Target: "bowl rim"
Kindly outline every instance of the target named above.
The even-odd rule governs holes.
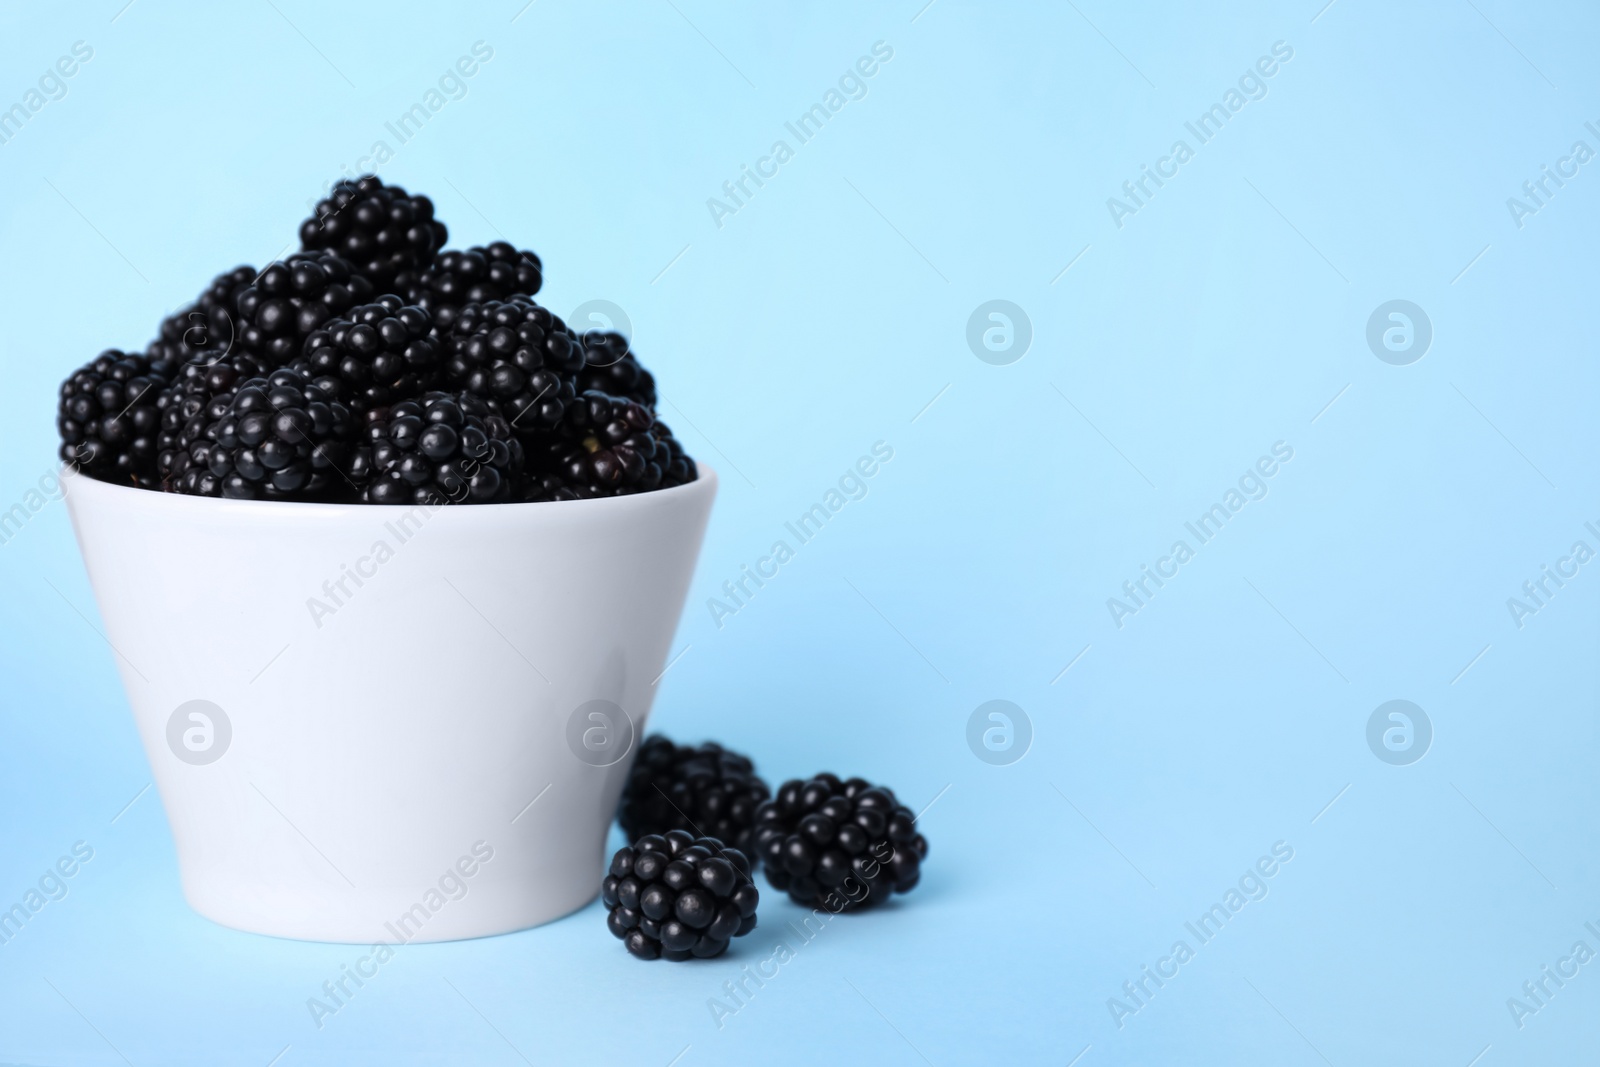
[[[183,494],[104,481],[80,470],[62,479],[69,500],[75,491],[102,495],[129,505],[182,508],[239,510],[262,517],[299,514],[320,516],[400,514],[431,505],[412,503],[382,505],[354,502],[240,499]],[[694,481],[658,490],[620,496],[567,500],[459,505],[447,503],[437,506],[441,511],[487,515],[527,514],[527,509],[561,506],[567,509],[563,514],[572,515],[580,506],[590,512],[631,507],[654,500],[665,502],[716,490],[719,480],[716,469],[695,459],[697,477]],[[78,484],[92,483],[92,489],[77,490]]]

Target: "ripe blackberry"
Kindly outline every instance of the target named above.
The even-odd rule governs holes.
[[[258,272],[252,266],[240,266],[216,277],[196,301],[163,320],[157,336],[146,351],[151,357],[165,359],[175,366],[190,362],[206,364],[224,356],[234,347],[237,336],[236,297],[256,279]]]
[[[403,273],[396,281],[396,291],[404,295],[408,302],[426,308],[433,315],[440,334],[448,334],[460,309],[467,304],[506,300],[514,296],[533,297],[542,288],[542,263],[532,251],[519,251],[507,242],[499,241],[486,246],[475,246],[463,251],[442,251],[431,264],[420,271]]]
[[[97,479],[153,488],[158,482],[157,467],[158,439],[162,416],[160,400],[170,383],[173,367],[165,360],[109,349],[65,380],[60,388],[57,425],[61,440],[60,459]]]
[[[511,500],[512,485],[523,468],[524,451],[503,417],[497,414],[482,399],[468,393],[429,392],[416,400],[408,400],[372,412],[363,446],[352,456],[350,476],[365,487],[360,500],[375,504],[448,503],[497,503]]]
[[[665,423],[658,420],[655,427],[655,434],[658,445],[658,453],[651,463],[661,471],[660,484],[649,484],[647,489],[667,488],[695,481],[698,473],[695,463]],[[648,475],[645,482],[651,482]]]
[[[428,312],[416,306],[403,306],[401,298],[388,293],[372,303],[361,305],[326,323],[306,339],[303,356],[292,362],[332,397],[348,404],[355,411],[362,412],[415,396],[435,386],[441,360],[438,346],[429,337],[433,324]]]
[[[629,340],[618,332],[595,330],[582,334],[585,361],[578,380],[578,391],[598,391],[629,398],[653,409],[658,400],[654,378],[631,351]]]
[[[514,300],[465,305],[455,317],[445,364],[446,379],[455,387],[495,403],[515,431],[525,437],[559,427],[576,395],[574,377],[582,366],[583,354],[577,339],[560,319],[532,301]]]
[[[191,462],[174,485],[179,492],[242,499],[316,498],[332,487],[348,484],[340,468],[347,463],[353,427],[349,411],[300,372],[282,368],[263,378],[246,379],[228,394],[211,398],[201,416],[205,425],[187,446]]]
[[[398,274],[419,271],[428,266],[447,239],[447,227],[435,219],[433,203],[425,195],[411,196],[401,187],[387,185],[373,175],[337,182],[327,197],[316,204],[314,217],[304,220],[299,231],[303,251],[329,249],[343,257],[381,292],[391,292]]]
[[[192,466],[188,450],[191,443],[203,432],[206,420],[200,418],[210,397],[197,393],[185,393],[180,385],[174,384],[161,395],[161,426],[157,438],[156,477],[159,487],[175,492],[177,482]]]
[[[229,401],[238,385],[245,380],[267,376],[271,370],[264,359],[236,348],[206,361],[187,362],[177,368],[172,382],[156,400],[161,418],[157,440],[156,477],[164,488],[176,489],[177,480],[192,467],[189,448],[202,438],[209,422],[221,417],[222,409],[208,419],[205,413],[213,400]],[[218,495],[212,492],[200,495]]]
[[[756,812],[756,851],[764,863],[770,883],[804,906],[824,902],[834,910],[855,910],[884,902],[891,894],[909,892],[917,883],[928,846],[925,837],[917,831],[914,814],[896,800],[892,791],[855,777],[845,781],[826,772],[807,781],[789,780]]]
[[[350,263],[330,251],[301,252],[269,265],[251,284],[237,293],[237,345],[276,369],[300,355],[305,339],[330,319],[371,300],[374,295],[373,283],[353,271]]]
[[[536,469],[550,472],[589,495],[620,495],[653,490],[694,480],[695,470],[666,426],[657,423],[649,408],[628,398],[592,391],[582,394],[568,410],[559,434],[545,440]]]
[[[519,502],[545,502],[584,499],[608,495],[603,491],[573,484],[558,474],[551,472],[538,472],[529,470],[513,486],[513,499]]]
[[[698,746],[680,746],[658,734],[643,742],[624,793],[619,813],[620,826],[630,840],[675,829],[717,838],[752,856],[753,828],[756,809],[771,795],[767,784],[756,774],[751,759],[710,741]]]
[[[614,853],[608,875],[602,882],[601,897],[608,910],[607,926],[634,956],[643,959],[665,958],[676,961],[721,956],[732,937],[744,936],[756,927],[759,892],[750,878],[750,862],[740,850],[725,847],[718,838],[698,837],[680,829],[646,836]]]

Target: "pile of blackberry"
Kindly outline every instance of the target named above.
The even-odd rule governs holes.
[[[715,838],[699,837],[679,829],[645,836],[616,852],[601,888],[602,900],[608,910],[607,926],[633,956],[644,959],[710,959],[724,954],[731,940],[755,929],[759,892],[751,880],[748,857]]]
[[[196,299],[163,320],[143,355],[108,349],[63,382],[57,411],[62,461],[94,478],[142,488],[207,496],[362,503],[499,503],[585,499],[650,491],[695,481],[696,465],[656,415],[656,384],[619,334],[594,332],[580,336],[534,299],[545,279],[540,258],[505,241],[442,252],[448,233],[429,200],[369,175],[336,183],[300,227],[301,249],[259,271],[245,265],[218,275]]]
[[[694,885],[704,857],[720,851],[748,878],[749,861],[763,863],[769,883],[803,907],[839,913],[867,910],[917,886],[929,847],[911,810],[898,802],[892,790],[858,778],[842,780],[831,772],[785,782],[773,796],[748,757],[711,742],[690,747],[654,734],[641,745],[619,806],[618,822],[631,845],[617,852],[600,889],[610,930],[636,957],[678,959],[721,954],[725,930],[753,928],[757,894],[752,884],[747,898],[712,895],[737,906],[742,919],[737,928],[732,908],[692,900],[689,915],[699,923],[713,910],[720,925],[695,926],[676,910],[680,892]],[[737,846],[722,851],[722,842]]]

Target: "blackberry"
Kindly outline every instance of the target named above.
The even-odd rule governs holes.
[[[695,463],[665,423],[658,420],[654,428],[659,451],[651,463],[662,471],[660,484],[651,484],[650,488],[667,488],[695,481],[698,473]]]
[[[675,829],[724,840],[748,856],[752,854],[755,809],[771,795],[767,784],[756,774],[751,759],[710,742],[697,746],[678,745],[658,734],[643,742],[624,792],[618,822],[630,840]]]
[[[109,349],[68,378],[60,387],[57,426],[61,440],[60,459],[95,478],[151,488],[158,483],[157,466],[158,442],[162,415],[160,399],[169,386],[173,368],[166,360]]]
[[[560,319],[532,301],[514,300],[465,305],[455,317],[445,364],[446,379],[455,387],[496,403],[514,430],[525,437],[560,426],[576,396],[575,376],[582,366],[583,354],[577,339]]]
[[[236,306],[237,296],[255,280],[258,273],[254,267],[243,265],[217,276],[196,301],[163,320],[157,336],[146,351],[151,357],[165,359],[175,366],[189,362],[208,364],[228,354],[234,346],[237,337]]]
[[[584,350],[585,364],[578,378],[578,391],[598,391],[628,398],[653,409],[658,401],[654,378],[640,363],[630,349],[630,343],[626,337],[613,331],[587,331],[581,338]]]
[[[316,203],[314,216],[303,221],[299,232],[303,251],[331,250],[341,256],[381,292],[390,292],[398,275],[427,268],[447,239],[447,227],[435,219],[433,203],[425,195],[411,196],[401,187],[387,185],[374,175],[366,175],[354,180],[343,180],[334,185],[327,198]]]
[[[584,499],[608,495],[603,491],[573,484],[558,474],[551,472],[539,472],[529,471],[513,486],[513,498],[520,502],[543,502]]]
[[[207,359],[176,364],[169,391],[181,395],[191,395],[206,398],[231,391],[238,383],[248,378],[265,376],[276,367],[263,357],[241,351],[234,351]]]
[[[215,438],[207,433],[227,414],[238,386],[244,381],[253,380],[254,362],[234,355],[206,369],[206,373],[175,384],[166,394],[158,456],[158,472],[162,489],[167,491],[213,497],[221,495],[221,479],[209,471],[210,452]]]
[[[845,781],[826,772],[807,781],[789,780],[756,812],[756,850],[765,866],[769,882],[801,905],[828,904],[832,910],[855,910],[884,902],[891,894],[909,892],[917,883],[928,846],[925,837],[916,830],[914,813],[897,801],[892,791],[855,777]]]
[[[405,296],[408,302],[426,308],[433,316],[441,335],[448,334],[460,309],[467,304],[506,300],[514,296],[533,297],[542,288],[542,263],[532,251],[519,251],[507,242],[499,241],[486,246],[475,246],[463,251],[442,251],[431,264],[419,272],[406,272],[396,280],[396,290]]]
[[[512,500],[511,489],[523,466],[523,448],[505,420],[483,400],[469,393],[430,392],[415,400],[407,400],[373,412],[364,444],[352,457],[350,476],[365,487],[360,500],[372,504],[451,503],[494,503]]]
[[[365,411],[415,396],[434,387],[441,362],[438,346],[428,337],[433,325],[428,312],[416,306],[403,306],[401,298],[391,294],[380,297],[375,303],[361,305],[326,323],[305,340],[304,355],[290,364],[312,378],[329,395],[350,405],[355,411]]]
[[[156,477],[161,488],[176,492],[178,481],[192,466],[188,448],[204,430],[205,420],[200,418],[206,407],[209,397],[198,393],[185,393],[180,386],[176,385],[169,388],[161,397],[161,427],[157,439]]]
[[[608,909],[607,926],[633,956],[643,959],[685,960],[692,957],[710,959],[724,954],[731,938],[745,935],[756,927],[759,892],[750,878],[750,866],[746,855],[715,838],[701,837],[676,829],[663,834],[649,834],[615,852],[601,888],[602,901]]]
[[[221,417],[221,411],[209,419],[203,416],[214,399],[230,400],[236,387],[245,380],[266,376],[271,371],[265,360],[238,349],[216,357],[210,362],[187,362],[178,367],[171,384],[156,400],[161,419],[157,442],[156,474],[163,488],[176,489],[176,480],[191,467],[189,447],[202,438],[209,422]],[[214,492],[201,495],[218,495]]]
[[[633,400],[589,390],[570,406],[559,434],[546,440],[536,469],[548,471],[590,496],[620,495],[657,489],[694,480],[694,469],[666,426],[657,423],[649,408]]]
[[[349,411],[300,372],[282,368],[263,378],[246,379],[228,394],[211,397],[201,415],[205,428],[191,435],[188,451],[191,462],[174,485],[179,492],[243,499],[316,498],[333,486],[347,484],[340,468],[346,463],[353,427]]]
[[[252,284],[239,291],[236,301],[238,346],[276,369],[301,355],[304,340],[328,320],[372,299],[375,294],[371,281],[353,271],[348,262],[330,251],[294,253],[284,260],[270,264]]]

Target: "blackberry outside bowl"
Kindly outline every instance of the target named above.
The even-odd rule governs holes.
[[[96,599],[175,840],[184,892],[195,911],[225,926],[282,937],[353,943],[450,940],[503,933],[556,919],[596,896],[608,828],[668,657],[717,487],[716,472],[702,465],[694,483],[627,497],[550,503],[417,507],[222,500],[139,490],[76,476],[68,484],[67,502]]]

